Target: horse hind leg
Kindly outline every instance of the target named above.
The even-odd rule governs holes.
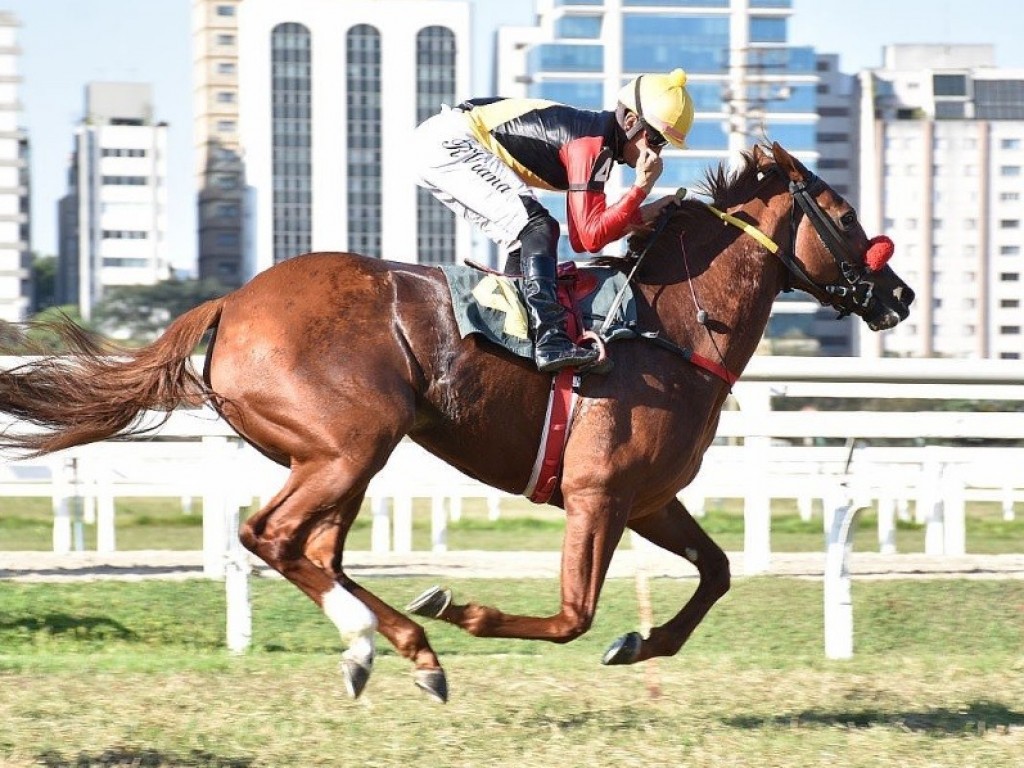
[[[659,511],[629,522],[629,527],[647,540],[692,562],[699,572],[699,582],[696,590],[678,613],[662,625],[652,629],[649,638],[642,638],[639,633],[631,632],[615,641],[605,654],[603,664],[630,664],[658,656],[670,656],[677,653],[716,602],[729,590],[731,578],[728,558],[722,550],[704,531],[680,501],[675,499]]]
[[[443,673],[422,629],[343,576],[338,569],[345,534],[358,511],[366,484],[373,472],[356,472],[342,459],[296,464],[285,486],[270,502],[242,525],[241,538],[244,545],[295,585],[319,606],[337,628],[346,648],[342,655],[342,670],[349,695],[358,697],[368,681],[375,655],[374,634],[378,629],[391,641],[403,630],[416,636],[415,648],[398,648],[415,659],[418,686],[422,677],[443,680]],[[339,521],[329,563],[323,558],[326,526],[335,520]]]
[[[414,683],[429,697],[440,703],[446,703],[448,698],[447,680],[435,654],[431,648],[424,629],[345,574],[343,568],[343,551],[346,537],[359,511],[363,497],[361,493],[359,498],[351,501],[339,518],[325,525],[308,541],[305,551],[308,558],[330,574],[346,592],[372,611],[377,621],[377,629],[401,655],[414,663]],[[342,670],[351,693],[350,681],[368,675],[369,668],[363,666],[358,659],[343,659]]]

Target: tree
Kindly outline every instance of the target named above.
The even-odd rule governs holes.
[[[42,256],[35,252],[31,269],[34,288],[34,295],[31,310],[34,315],[48,308],[56,306],[57,299],[56,294],[57,256]]]
[[[173,319],[204,302],[223,295],[227,290],[214,281],[184,280],[171,279],[151,285],[113,287],[105,289],[104,298],[94,307],[93,320],[97,328],[106,335],[127,343],[143,343],[151,341],[159,335]]]

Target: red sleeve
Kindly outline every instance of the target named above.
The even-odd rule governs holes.
[[[603,146],[601,136],[577,138],[563,146],[560,153],[568,173],[567,213],[569,242],[576,252],[598,252],[610,243],[621,238],[630,224],[640,223],[639,207],[647,195],[641,188],[632,187],[612,206],[607,205],[604,187],[613,167],[614,161],[611,151]]]

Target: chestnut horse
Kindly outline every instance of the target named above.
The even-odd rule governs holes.
[[[212,300],[175,319],[163,336],[146,348],[110,353],[66,320],[61,328],[76,354],[41,358],[0,374],[0,412],[44,428],[0,435],[0,445],[40,454],[137,431],[142,413],[208,401],[246,441],[291,472],[280,492],[241,526],[243,544],[312,599],[338,628],[344,645],[341,668],[349,694],[358,697],[371,672],[377,630],[414,666],[414,682],[435,700],[447,700],[446,677],[422,626],[345,575],[344,543],[370,481],[405,435],[467,474],[504,491],[520,493],[527,484],[542,431],[551,380],[532,364],[474,336],[460,338],[442,271],[430,266],[396,264],[344,253],[312,253],[278,264],[222,299]],[[744,153],[745,168],[709,171],[703,190],[714,202],[682,201],[655,234],[635,235],[630,248],[645,247],[632,279],[642,339],[609,345],[614,366],[606,375],[584,375],[553,503],[565,509],[560,611],[550,616],[513,615],[481,604],[453,602],[448,590],[427,590],[407,610],[454,624],[475,635],[569,642],[589,629],[611,557],[626,528],[694,563],[700,584],[679,612],[644,638],[632,631],[611,644],[603,662],[624,664],[675,654],[731,583],[728,560],[676,497],[695,478],[732,382],[755,352],[778,292],[796,287],[844,314],[855,313],[874,330],[891,328],[907,316],[913,293],[884,262],[892,250],[879,257],[848,203],[777,144]],[[213,331],[202,376],[191,369],[188,357],[209,330]]]

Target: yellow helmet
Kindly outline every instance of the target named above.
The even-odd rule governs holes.
[[[638,76],[620,90],[618,97],[619,103],[636,114],[639,119],[639,127],[651,127],[675,147],[683,148],[686,136],[692,126],[694,115],[693,102],[685,87],[687,76],[684,70],[677,68],[666,75],[648,74]]]

